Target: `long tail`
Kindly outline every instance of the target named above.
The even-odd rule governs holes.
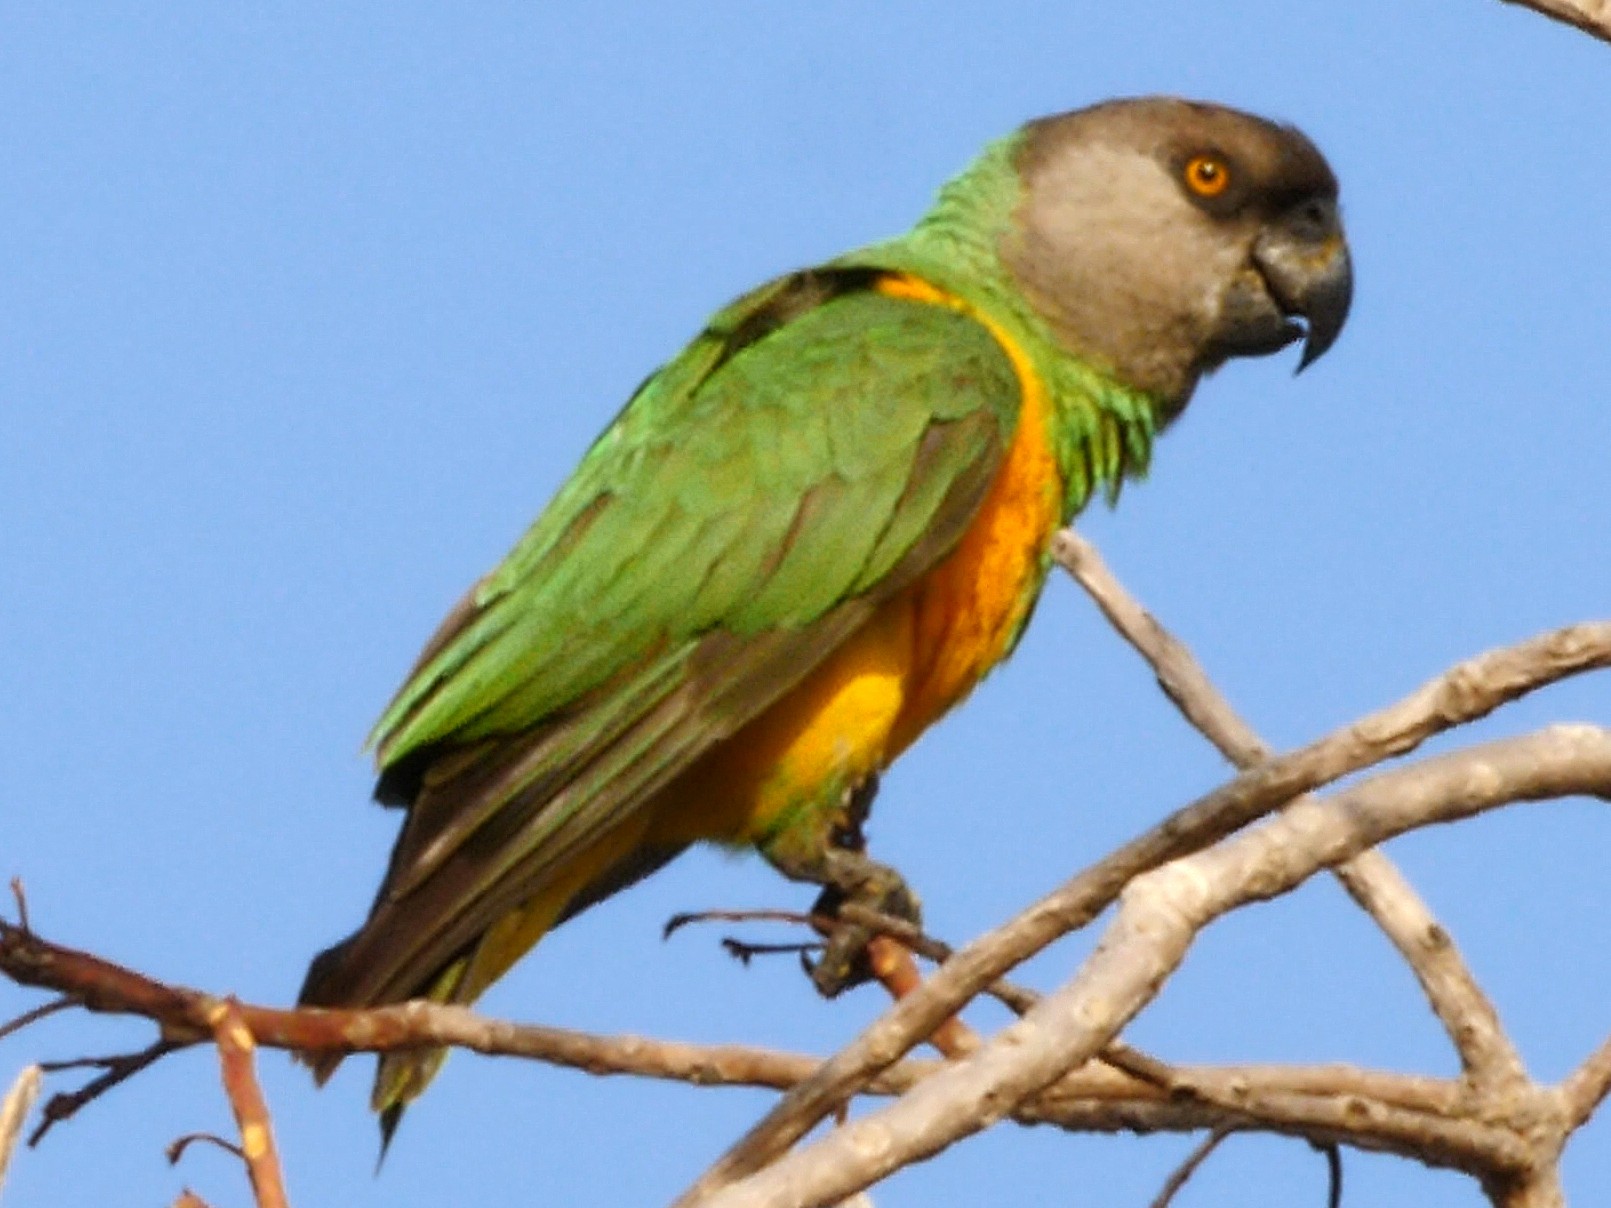
[[[472,1003],[560,920],[566,899],[541,895],[490,927],[468,950],[410,993],[375,993],[365,985],[373,981],[374,961],[388,936],[378,936],[370,923],[342,942],[319,954],[312,962],[298,996],[299,1005],[325,1007],[368,1007],[415,999],[462,1006]],[[371,1108],[380,1115],[383,1156],[408,1104],[422,1095],[448,1056],[445,1048],[424,1048],[380,1055],[371,1096]],[[302,1055],[320,1085],[327,1081],[344,1058],[343,1054]]]

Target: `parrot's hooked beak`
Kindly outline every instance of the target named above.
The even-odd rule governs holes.
[[[1287,343],[1306,336],[1297,373],[1310,365],[1332,346],[1344,326],[1351,304],[1353,281],[1350,256],[1335,202],[1313,198],[1295,206],[1264,227],[1253,247],[1253,262],[1271,296],[1286,317]],[[1293,318],[1300,315],[1304,324]]]

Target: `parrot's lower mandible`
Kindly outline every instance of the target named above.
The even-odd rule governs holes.
[[[449,615],[373,731],[380,801],[406,810],[400,835],[367,922],[311,964],[300,1001],[319,1006],[370,1006],[419,997],[468,1004],[551,929],[703,841],[757,849],[785,875],[880,909],[916,912],[899,876],[861,852],[860,817],[878,775],[1013,649],[1048,573],[1051,539],[1091,498],[1145,472],[1154,436],[1181,412],[1199,379],[1231,357],[1269,354],[1304,339],[1301,368],[1332,345],[1348,313],[1352,278],[1332,170],[1298,130],[1215,105],[1155,98],[1117,101],[1034,121],[985,149],[910,232],[768,283],[730,304],[637,391],[512,552]],[[440,1054],[405,1053],[381,1059],[373,1100],[387,1131],[435,1072]],[[829,992],[849,980],[865,934],[842,928],[815,973]]]

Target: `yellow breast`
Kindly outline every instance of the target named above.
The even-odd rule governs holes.
[[[822,798],[881,769],[967,693],[1004,656],[1038,592],[1045,549],[1060,520],[1060,472],[1047,438],[1048,399],[1027,357],[1004,330],[969,304],[915,277],[892,274],[875,287],[887,295],[940,305],[969,314],[989,328],[1012,360],[1024,394],[1014,439],[974,521],[955,550],[926,575],[883,605],[870,621],[795,688],[677,780],[660,804],[648,841],[675,845],[709,838],[734,843],[755,843],[789,826],[796,811],[828,805]]]
[[[1025,353],[1000,325],[962,301],[912,277],[901,277],[880,285],[884,292],[949,306],[971,315],[988,327],[1011,359],[1022,389],[1019,420],[1004,462],[972,525],[955,551],[892,605],[912,609],[915,648],[903,707],[890,738],[888,759],[900,753],[926,728],[962,699],[1005,654],[1039,591],[1046,548],[1061,519],[1061,474],[1048,438],[1048,403],[1044,387]]]

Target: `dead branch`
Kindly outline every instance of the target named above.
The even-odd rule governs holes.
[[[1520,1054],[1505,1032],[1494,1005],[1477,982],[1452,939],[1393,864],[1379,850],[1366,851],[1332,870],[1353,899],[1380,924],[1410,967],[1460,1057],[1464,1073],[1478,1093],[1493,1091],[1500,1094],[1529,1082]]]
[[[944,1067],[888,1107],[834,1130],[819,1141],[700,1201],[712,1208],[827,1205],[996,1122],[1071,1069],[1088,1060],[1153,997],[1205,925],[1231,908],[1287,892],[1308,877],[1411,828],[1462,818],[1509,803],[1580,794],[1611,795],[1611,732],[1589,726],[1556,726],[1522,738],[1503,740],[1379,774],[1328,798],[1296,802],[1261,827],[1139,877],[1124,890],[1117,916],[1077,976],[971,1055]],[[1489,1154],[1473,1173],[1537,1187],[1540,1171],[1551,1166],[1568,1131],[1553,1095],[1518,1096],[1514,1108],[1526,1119],[1517,1129],[1527,1152],[1520,1166],[1502,1169],[1499,1154]]]
[[[1494,1008],[1465,963],[1451,937],[1387,857],[1371,849],[1332,870],[1347,892],[1379,925],[1410,966],[1461,1059],[1466,1074],[1479,1089],[1491,1083],[1507,1087],[1527,1081],[1520,1056],[1504,1032]],[[1162,690],[1192,725],[1235,765],[1244,769],[1262,763],[1274,753],[1216,689],[1187,646],[1174,637],[1126,591],[1091,544],[1069,529],[1059,536],[1054,553],[1058,561],[1086,591],[1122,637],[1149,663]]]
[[[1209,1128],[1258,1129],[1317,1140],[1335,1138],[1366,1147],[1460,1165],[1495,1152],[1508,1153],[1519,1163],[1524,1155],[1506,1130],[1459,1118],[1465,1093],[1457,1082],[1331,1066],[1172,1067],[1115,1043],[1092,1062],[1071,1072],[1014,1114],[1019,1122],[1081,1131],[1188,1132]],[[701,1046],[627,1036],[607,1037],[484,1019],[465,1009],[418,1002],[370,1011],[287,1011],[236,1003],[237,1016],[247,1027],[260,1026],[264,1045],[301,1050],[331,1044],[345,1053],[450,1044],[487,1054],[525,1057],[602,1074],[629,1074],[707,1085],[753,1086],[786,1090],[809,1078],[821,1065],[816,1057],[735,1046]],[[8,941],[25,968],[83,979],[48,986],[71,995],[93,994],[100,1012],[138,1015],[152,1003],[168,1004],[177,1014],[153,1021],[170,1034],[187,1032],[198,1015],[222,1006],[220,997],[161,983],[90,955],[58,947],[36,934],[11,934]],[[902,1095],[945,1066],[934,1061],[908,1061],[892,1066],[863,1092],[881,1096]],[[101,1066],[146,1063],[178,1046],[160,1042],[136,1057],[94,1061]],[[81,1092],[56,1097],[80,1105],[92,1098]]]
[[[178,1137],[165,1148],[164,1155],[171,1165],[176,1165],[192,1145],[200,1143],[214,1146],[232,1155],[244,1163],[247,1159],[244,1150],[237,1144],[215,1134],[204,1132],[193,1132]]]
[[[1102,859],[1026,911],[963,948],[917,991],[905,997],[824,1065],[818,1074],[792,1091],[733,1145],[678,1202],[684,1206],[764,1167],[835,1111],[875,1074],[897,1060],[988,985],[1068,931],[1084,926],[1116,899],[1125,886],[1145,872],[1207,846],[1312,789],[1411,750],[1433,735],[1480,718],[1506,703],[1562,678],[1611,665],[1611,621],[1572,626],[1463,662],[1396,703],[1295,752],[1270,759],[1182,809],[1151,830]]]
[[[1562,1083],[1562,1092],[1568,1114],[1576,1126],[1586,1122],[1611,1091],[1611,1038],[1609,1038]]]
[[[1527,8],[1575,28],[1603,41],[1611,42],[1611,0],[1505,0],[1505,2]]]

